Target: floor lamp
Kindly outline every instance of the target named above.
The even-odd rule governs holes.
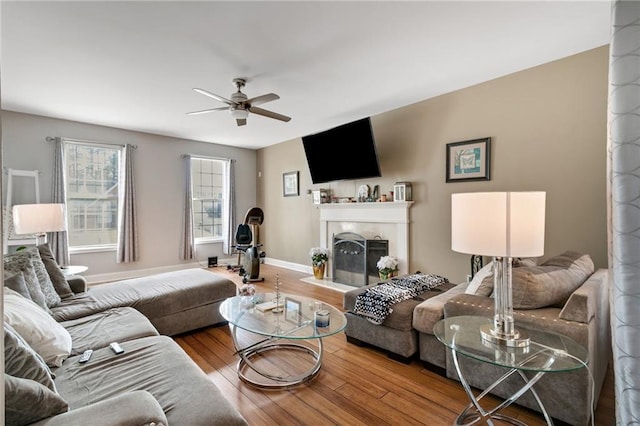
[[[36,234],[36,244],[39,245],[47,243],[47,232],[57,232],[66,230],[66,221],[64,204],[23,204],[13,206],[12,215],[16,234],[20,234],[24,235],[31,234]]]
[[[493,257],[494,267],[494,287],[495,309],[493,325],[481,329],[482,338],[493,343],[514,347],[526,347],[530,340],[515,328],[514,322],[512,296],[512,258],[517,257],[538,257],[544,253],[545,210],[545,192],[485,192],[452,194],[452,250],[468,254],[478,254]]]

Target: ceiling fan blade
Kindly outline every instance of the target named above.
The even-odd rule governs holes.
[[[235,103],[230,100],[220,96],[199,88],[194,88],[192,89],[198,93],[199,93],[217,100],[228,104],[230,105],[234,105]]]
[[[287,122],[291,120],[291,117],[290,117],[270,111],[252,106],[248,108],[249,112],[256,114],[275,119],[282,121]]]
[[[207,113],[216,111],[227,110],[230,108],[228,107],[218,107],[220,108],[215,108],[197,111],[185,113],[188,115],[195,115]]]
[[[247,121],[246,119],[236,119],[237,124],[238,126],[242,126],[246,125]]]
[[[258,105],[280,99],[280,98],[277,94],[273,93],[263,95],[259,96],[249,99],[244,103],[246,103],[253,106],[254,105]]]

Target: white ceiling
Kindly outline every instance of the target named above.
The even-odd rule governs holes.
[[[297,1],[172,2],[164,1],[110,2],[2,1],[1,6],[1,92],[3,109],[201,141],[251,148],[260,148],[299,137],[446,93],[497,77],[607,44],[610,32],[610,1],[503,1],[325,2]],[[251,114],[245,127],[237,127],[228,110],[187,117],[186,112],[223,106],[220,102],[192,91],[195,86],[228,98],[235,89],[231,80],[237,76],[249,79],[244,91],[249,97],[275,92],[282,98],[260,107],[293,117],[286,123]]]

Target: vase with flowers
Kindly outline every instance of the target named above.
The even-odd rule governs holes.
[[[378,261],[376,265],[379,272],[379,276],[381,280],[386,280],[392,277],[397,275],[398,269],[398,260],[393,256],[382,256]]]
[[[310,250],[309,255],[311,257],[314,275],[314,278],[319,279],[323,279],[325,272],[325,267],[328,260],[329,253],[328,249],[319,247],[315,247]]]

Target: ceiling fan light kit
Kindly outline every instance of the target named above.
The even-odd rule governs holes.
[[[271,93],[248,99],[246,95],[240,90],[246,85],[246,79],[240,78],[236,78],[232,80],[237,89],[237,91],[231,95],[231,100],[199,88],[193,88],[196,92],[212,98],[228,105],[227,106],[191,112],[186,115],[197,115],[215,111],[225,110],[229,110],[233,118],[235,119],[238,126],[246,125],[246,120],[250,112],[255,114],[285,122],[291,121],[290,117],[260,108],[255,106],[281,98],[277,94]]]

